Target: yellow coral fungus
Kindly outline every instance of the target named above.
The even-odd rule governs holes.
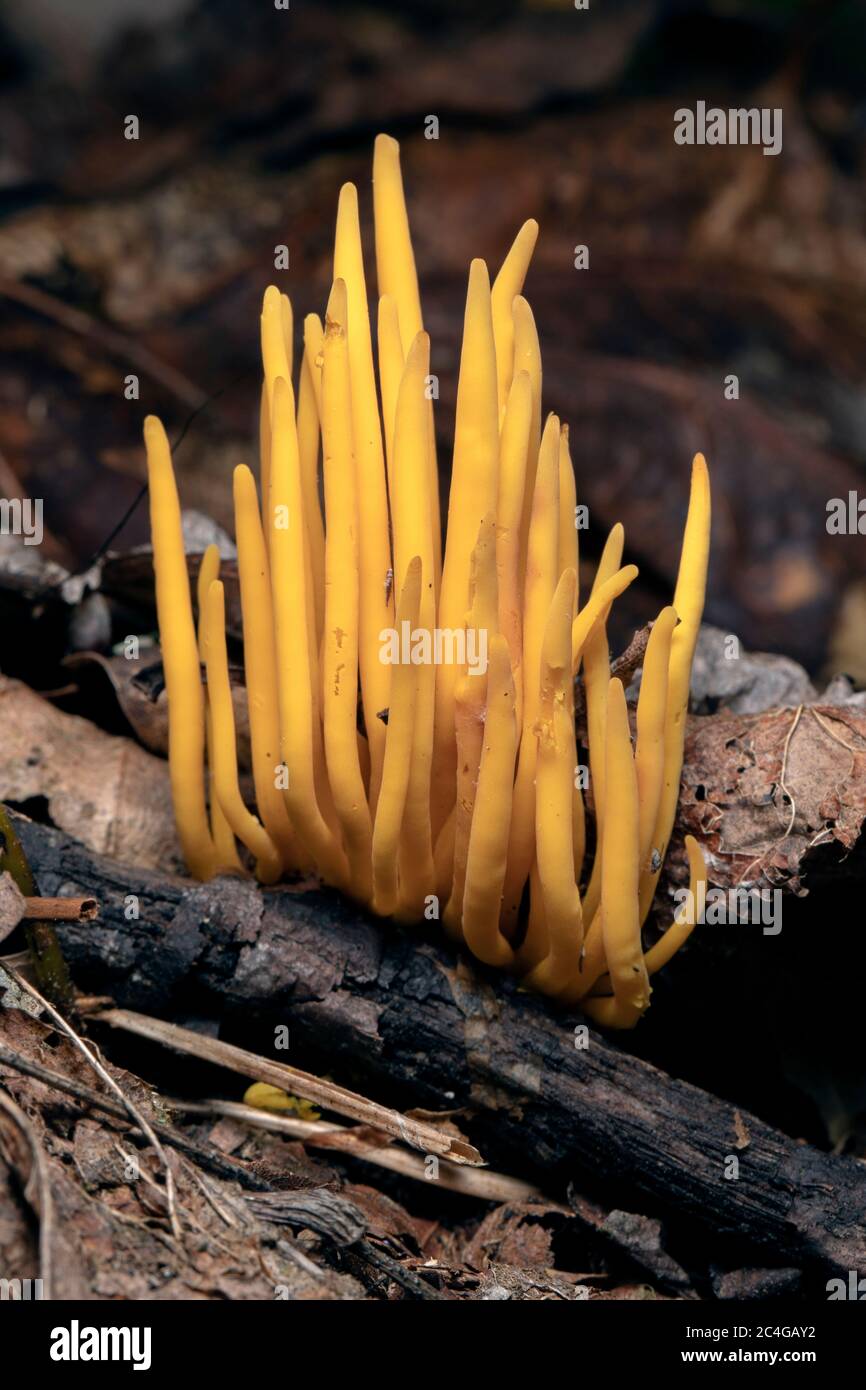
[[[573,781],[576,758],[571,660],[571,630],[577,572],[570,568],[563,572],[551,604],[541,653],[535,807],[535,839],[537,872],[546,949],[540,963],[530,972],[529,983],[552,994],[579,969],[583,935],[582,906],[573,863]]]
[[[441,535],[430,360],[396,142],[384,135],[376,140],[374,166],[377,338],[374,352],[356,189],[347,183],[340,193],[331,290],[324,323],[313,313],[303,319],[303,352],[294,352],[292,303],[274,286],[265,292],[261,320],[260,487],[245,464],[235,470],[234,498],[256,814],[241,798],[219,558],[213,549],[201,561],[197,642],[170,448],[158,420],[145,425],[158,610],[168,696],[171,781],[180,840],[191,872],[202,879],[252,865],[261,882],[309,871],[388,918],[437,920],[483,964],[503,969],[608,1028],[633,1027],[650,1002],[650,979],[686,941],[695,921],[687,906],[648,950],[641,936],[672,830],[678,800],[691,667],[704,601],[710,525],[709,477],[702,455],[696,457],[676,593],[650,630],[632,733],[624,685],[611,674],[607,629],[610,607],[638,575],[634,565],[622,566],[623,527],[613,527],[583,608],[578,604],[578,499],[567,428],[551,413],[542,428],[542,364],[536,323],[523,289],[539,228],[525,222],[493,281],[481,259],[470,266],[459,374],[447,528]],[[582,680],[589,765],[588,800],[575,721],[575,680]],[[687,836],[693,903],[707,879],[701,849]]]
[[[219,868],[219,856],[211,835],[205,796],[205,703],[200,674],[199,654],[184,549],[180,508],[167,437],[160,421],[152,416],[145,421],[144,434],[147,457],[151,525],[157,601],[164,672],[169,705],[169,763],[172,795],[179,837],[188,868],[197,877],[210,878]]]
[[[256,873],[263,883],[273,883],[279,878],[283,866],[278,849],[258,820],[247,809],[240,794],[237,765],[235,724],[229,678],[225,631],[224,592],[222,583],[215,579],[209,586],[206,602],[205,646],[209,704],[212,713],[213,729],[214,784],[221,811],[237,836],[256,858]]]
[[[206,748],[209,777],[209,804],[211,832],[219,861],[223,872],[242,869],[236,850],[234,832],[221,807],[216,790],[214,767],[213,713],[210,692],[206,691]],[[197,579],[198,625],[198,647],[200,663],[205,664],[207,657],[207,597],[211,583],[219,578],[220,558],[218,545],[211,544],[203,554]]]

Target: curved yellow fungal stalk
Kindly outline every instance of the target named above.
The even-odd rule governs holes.
[[[662,610],[652,627],[644,658],[640,690],[636,714],[635,762],[639,797],[639,861],[642,874],[650,867],[653,835],[659,807],[664,771],[665,721],[671,639],[678,620],[675,608],[669,606]]]
[[[621,1008],[643,1011],[649,1004],[650,988],[642,950],[638,900],[639,857],[638,830],[639,821],[637,779],[634,764],[625,694],[621,681],[615,678],[609,682],[606,718],[606,779],[612,810],[605,818],[603,832],[602,885],[603,914],[602,927],[606,960],[614,995]]]
[[[276,380],[280,377],[290,383],[291,373],[284,329],[284,312],[280,293],[276,287],[272,285],[265,290],[260,321],[262,357],[265,383],[270,411],[273,412],[273,399]]]
[[[539,228],[536,219],[529,219],[521,227],[504,260],[491,289],[491,301],[496,352],[498,393],[500,416],[504,413],[513,377],[514,359],[514,334],[513,305],[515,297],[521,294],[525,278],[537,240]]]
[[[586,837],[585,810],[581,788],[577,780],[578,769],[575,765],[572,798],[573,850],[573,872],[575,881],[579,884],[585,856]]]
[[[320,318],[317,314],[311,313],[304,318],[304,362],[308,368],[319,419],[321,418],[321,396],[322,380],[324,328]]]
[[[289,296],[281,292],[280,299],[280,312],[288,379],[291,379],[293,370],[294,328],[293,311]]]
[[[581,902],[574,872],[573,835],[573,791],[576,756],[571,655],[571,633],[577,573],[569,568],[560,576],[546,625],[541,656],[539,712],[536,726],[538,743],[536,781],[536,861],[541,890],[547,953],[526,979],[532,986],[553,994],[579,968],[583,936]],[[531,924],[525,945],[531,957],[536,953]]]
[[[302,495],[304,504],[305,538],[308,548],[310,573],[312,578],[317,640],[321,636],[324,611],[324,528],[319,497],[319,445],[322,403],[322,380],[324,328],[317,314],[308,314],[304,321],[304,345],[297,412],[297,423]]]
[[[328,778],[348,860],[353,891],[364,901],[372,896],[372,824],[359,762],[357,726],[359,642],[359,511],[354,459],[349,357],[346,332],[347,296],[345,283],[339,278],[333,284],[326,320],[322,390],[322,425],[325,501],[329,524],[326,536],[324,633],[322,647],[322,670],[324,741]]]
[[[259,473],[261,493],[261,516],[266,519],[270,510],[270,409],[266,384],[263,380],[260,395],[259,430]]]
[[[263,883],[274,883],[280,876],[283,866],[279,851],[262,825],[244,806],[238,783],[235,724],[229,678],[225,632],[224,590],[221,581],[214,579],[208,590],[205,635],[206,661],[210,707],[212,712],[214,747],[214,782],[222,811],[237,836],[256,858],[256,874]]]
[[[581,1008],[592,1020],[604,1028],[624,1030],[634,1028],[644,1012],[641,1008],[625,1003],[613,997],[601,997],[582,1000]]]
[[[606,712],[610,674],[609,651],[605,616],[592,626],[583,648],[585,702],[590,761],[590,774],[595,814],[596,834],[596,854],[583,905],[585,920],[591,925],[601,894],[601,878],[604,843],[605,788],[606,778]],[[592,599],[620,567],[624,542],[624,528],[617,522],[609,534],[600,559],[591,593]]]
[[[521,524],[521,585],[523,577],[534,493],[535,481],[542,431],[542,362],[538,335],[533,313],[526,299],[520,295],[514,298],[512,309],[514,328],[513,373],[515,377],[522,371],[526,371],[530,379],[532,394],[532,410],[527,457],[523,509]]]
[[[598,625],[606,621],[606,615],[613,601],[622,594],[638,575],[638,568],[632,564],[618,570],[596,588],[594,588],[584,608],[579,611],[572,626],[572,662],[574,674],[578,671],[586,643]]]
[[[246,465],[238,465],[234,472],[233,487],[239,582],[244,634],[244,666],[249,717],[252,766],[257,805],[266,830],[279,849],[286,869],[299,867],[299,853],[282,793],[277,786],[280,770],[280,739],[274,621],[267,554],[257,503],[254,477]]]
[[[439,902],[446,903],[451,889],[455,840],[456,804],[452,806],[435,842],[434,856],[435,892]]]
[[[377,331],[379,375],[388,477],[389,495],[392,487],[391,478],[393,467],[393,437],[399,388],[405,362],[396,304],[390,296],[384,294],[379,301]]]
[[[500,931],[499,922],[507,857],[517,732],[515,708],[515,690],[506,638],[498,633],[490,641],[487,680],[487,700],[480,765],[467,854],[462,906],[462,932],[468,947],[479,960],[491,966],[511,966],[514,956],[513,949]]]
[[[270,424],[269,477],[263,480],[263,523],[268,549],[275,524],[275,503],[272,478],[276,428],[275,413],[276,381],[283,381],[291,394],[291,407],[294,416],[295,405],[291,385],[290,365],[285,336],[285,316],[280,294],[276,287],[269,286],[264,295],[261,319],[261,343],[264,379],[268,399]],[[323,553],[318,550],[318,534],[314,524],[315,511],[318,507],[317,494],[314,506],[311,494],[315,486],[301,474],[301,494],[305,500],[300,531],[305,577],[304,593],[307,610],[306,626],[311,655],[317,650],[323,597],[319,597],[323,582]],[[318,683],[312,692],[314,707],[318,707]],[[293,437],[298,457],[297,426],[293,420]]]
[[[415,555],[421,562],[421,594],[417,632],[419,641],[431,644],[436,624],[432,540],[429,522],[429,458],[426,435],[428,420],[423,384],[429,368],[429,338],[420,332],[410,346],[400,386],[395,420],[392,489],[392,513],[395,571],[404,575]],[[407,915],[420,913],[425,896],[433,891],[433,834],[431,816],[431,784],[434,738],[435,670],[429,658],[418,664],[412,759],[400,849],[401,912]],[[402,648],[403,629],[398,629],[401,662],[404,655]]]
[[[583,1001],[597,986],[607,970],[603,930],[604,908],[602,904],[597,910],[592,922],[585,931],[583,956],[578,969],[557,991],[557,998],[564,1004],[571,1005],[579,1002],[583,1008]],[[585,899],[583,905],[585,925]]]
[[[504,929],[510,938],[515,930],[522,893],[531,868],[535,847],[535,776],[537,753],[535,722],[538,716],[542,649],[545,629],[558,578],[559,420],[552,414],[546,423],[538,464],[527,555],[524,601],[523,641],[523,713],[518,766],[514,792],[508,862],[503,907]]]
[[[690,870],[689,887],[685,899],[678,907],[671,925],[651,949],[645,953],[644,961],[648,976],[654,975],[667,964],[688,939],[697,924],[705,895],[707,882],[707,868],[701,849],[694,837],[687,835],[684,839]],[[599,996],[610,995],[610,980],[606,977],[598,982],[597,988]],[[603,1002],[601,998],[588,1000],[587,1005]]]
[[[454,829],[454,854],[451,893],[442,919],[454,938],[460,938],[466,865],[484,735],[484,722],[487,699],[487,658],[490,640],[497,634],[497,585],[494,517],[491,513],[482,521],[471,559],[470,592],[470,609],[465,618],[467,651],[472,643],[474,660],[458,681],[456,695],[457,794]]]
[[[579,556],[578,533],[576,522],[576,483],[569,445],[569,428],[564,423],[561,428],[559,447],[559,486],[560,494],[559,517],[559,548],[558,571],[561,576],[567,568],[573,568],[576,576],[574,611],[575,617],[578,609],[579,577]]]
[[[351,414],[359,519],[360,600],[358,638],[361,691],[371,762],[371,801],[375,808],[384,753],[385,729],[377,713],[388,706],[391,669],[380,660],[379,635],[382,628],[394,626],[394,596],[385,579],[392,566],[388,525],[388,503],[382,433],[376,389],[356,188],[349,182],[340,191],[334,254],[334,279],[344,281],[349,315],[343,324],[351,373]]]
[[[454,632],[463,626],[469,591],[471,555],[483,517],[496,513],[498,485],[499,427],[495,353],[487,266],[476,258],[470,267],[457,398],[452,476],[438,618],[440,629]],[[442,663],[437,667],[435,748],[434,829],[440,828],[452,799],[456,752],[454,725],[456,688],[459,672],[455,663]]]
[[[395,305],[401,342],[405,352],[423,326],[419,289],[403,187],[398,142],[381,133],[375,141],[373,169],[374,215],[378,294],[390,298]],[[430,501],[430,526],[433,549],[434,587],[438,595],[442,569],[440,508],[432,395],[427,400],[428,426],[428,482]]]
[[[640,893],[641,922],[645,919],[653,898],[675,818],[682,766],[691,669],[704,604],[709,554],[711,519],[711,501],[708,469],[703,454],[697,454],[693,460],[689,506],[673,605],[680,620],[671,639],[668,691],[665,724],[664,778],[657,817],[652,839],[652,848],[658,855],[658,868],[642,874]]]
[[[576,617],[579,599],[579,551],[576,504],[576,483],[569,445],[569,428],[564,423],[561,428],[559,451],[559,479],[560,493],[559,516],[559,550],[558,567],[560,577],[569,567],[575,570],[574,613]],[[572,791],[573,864],[575,881],[579,882],[584,859],[586,842],[585,813],[582,791],[578,782],[575,768]]]
[[[311,658],[308,594],[309,581],[304,555],[304,517],[295,419],[290,385],[279,378],[275,386],[272,428],[271,491],[273,516],[270,552],[278,674],[278,694],[282,758],[287,770],[286,801],[295,832],[326,880],[342,887],[348,880],[345,856],[321,810],[317,795],[316,765],[323,763],[321,732],[314,693],[319,683],[318,658]]]
[[[205,706],[182,529],[181,514],[168,441],[160,420],[148,415],[144,426],[150,502],[150,516],[157,609],[169,711],[169,768],[176,824],[186,864],[193,875],[205,880],[218,871],[219,859],[211,836],[206,807],[204,762],[205,740]]]
[[[390,296],[396,305],[403,344],[411,343],[423,326],[418,280],[403,188],[399,143],[388,135],[381,134],[376,137],[374,148],[373,178],[376,263],[379,294]]]
[[[653,975],[663,968],[687,940],[697,923],[697,911],[701,898],[706,894],[707,878],[707,868],[701,848],[695,838],[687,834],[684,841],[689,861],[690,875],[688,898],[678,909],[673,922],[658,941],[645,955],[646,968],[649,975]]]
[[[499,605],[499,629],[507,640],[515,686],[515,715],[519,728],[522,720],[522,597],[520,582],[520,554],[521,526],[528,446],[532,414],[532,389],[529,374],[522,370],[514,378],[509,392],[501,434],[497,512],[496,556]]]
[[[321,367],[315,365],[315,358],[322,353],[322,329],[316,315],[310,315],[310,334],[307,338],[305,325],[305,349],[301,360],[297,409],[297,429],[300,467],[306,529],[314,594],[317,638],[321,636],[324,613],[324,530],[318,492],[318,469],[320,430],[321,386]],[[268,515],[263,502],[263,515]]]
[[[398,850],[412,763],[417,689],[419,667],[410,661],[394,666],[391,683],[391,706],[389,710],[381,786],[376,811],[372,840],[373,910],[384,916],[395,914],[399,905]],[[420,557],[414,556],[408,565],[397,605],[397,630],[402,631],[406,622],[413,630],[419,623],[422,573]]]
[[[234,834],[222,810],[215,790],[213,722],[209,698],[206,690],[205,704],[207,765],[209,772],[209,808],[211,832],[222,872],[243,871],[238,858]],[[198,627],[197,631],[199,658],[202,665],[206,662],[207,597],[210,584],[219,577],[220,557],[218,546],[211,543],[202,555],[197,582]],[[254,487],[254,503],[258,516],[258,506]]]

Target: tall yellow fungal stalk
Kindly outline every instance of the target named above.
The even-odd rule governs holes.
[[[623,527],[611,529],[588,599],[579,607],[576,486],[567,426],[542,411],[542,364],[535,320],[523,289],[539,228],[525,222],[493,280],[480,258],[470,267],[460,362],[447,528],[441,535],[430,356],[396,142],[382,134],[375,143],[373,195],[377,284],[374,345],[355,187],[340,191],[331,291],[324,318],[306,314],[301,352],[294,352],[294,318],[289,297],[270,286],[263,300],[259,483],[244,464],[234,472],[234,503],[256,814],[242,799],[218,554],[211,548],[200,566],[196,631],[170,449],[159,420],[145,422],[158,612],[168,695],[171,782],[179,834],[190,871],[199,878],[252,869],[262,883],[310,871],[385,917],[437,921],[481,962],[520,975],[527,984],[611,1027],[633,1027],[650,1002],[650,978],[685,942],[695,923],[680,915],[648,950],[642,934],[674,823],[680,783],[691,667],[703,609],[709,548],[710,496],[707,463],[696,455],[676,591],[651,629],[633,717],[621,682],[612,675],[606,628],[611,606],[638,574],[622,563]],[[575,684],[583,680],[589,767],[588,799],[575,727]],[[693,900],[707,874],[698,844],[686,837]]]
[[[200,658],[185,557],[180,508],[168,441],[160,420],[149,416],[144,424],[157,602],[165,679],[169,705],[169,739],[171,788],[180,841],[190,873],[200,878],[210,878],[220,867],[219,853],[211,834],[205,795],[205,700],[200,675]]]

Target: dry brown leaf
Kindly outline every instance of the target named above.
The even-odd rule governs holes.
[[[499,1205],[485,1217],[463,1252],[465,1265],[482,1271],[493,1264],[511,1265],[524,1270],[551,1268],[554,1264],[552,1242],[556,1227],[571,1216],[568,1209],[550,1202],[516,1202]]]
[[[842,858],[857,842],[866,813],[866,714],[854,706],[821,704],[765,712],[758,715],[720,715],[689,720],[679,819],[683,829],[695,835],[705,848],[712,884],[722,888],[743,885],[786,885],[789,891],[801,892],[800,875],[807,852],[821,846],[835,846]]]
[[[13,878],[7,871],[0,875],[0,941],[4,940],[15,928],[24,916],[25,906],[25,899]]]
[[[0,725],[3,731],[3,748],[0,763],[0,800],[21,803],[40,796],[46,798],[52,822],[95,852],[165,872],[182,871],[182,861],[175,833],[167,763],[146,752],[130,740],[110,735],[80,717],[63,713],[19,682],[0,676]]]

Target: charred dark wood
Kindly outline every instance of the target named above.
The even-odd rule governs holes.
[[[465,1108],[471,1117],[462,1121],[490,1160],[545,1174],[548,1181],[603,1182],[622,1207],[684,1220],[805,1270],[814,1281],[866,1265],[866,1167],[854,1160],[822,1153],[622,1050],[616,1043],[591,1031],[586,1049],[575,1046],[580,1015],[564,1015],[505,979],[478,972],[446,947],[377,923],[333,893],[261,890],[250,882],[222,879],[203,886],[137,871],[98,858],[56,830],[19,820],[21,837],[44,892],[87,893],[100,899],[99,921],[57,924],[62,945],[79,988],[108,992],[123,1006],[165,1015],[192,1008],[222,1019],[289,1023],[293,1046],[327,1058],[332,1071],[375,1094],[438,1110]]]

